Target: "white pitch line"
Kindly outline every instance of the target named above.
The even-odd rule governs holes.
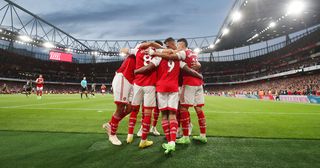
[[[70,103],[79,102],[79,100],[77,101],[67,101],[61,102],[47,103],[35,104],[31,104],[16,106],[12,106],[0,107],[1,108],[9,109],[12,108],[18,108],[22,107],[37,106],[47,105],[58,104],[65,104]]]
[[[110,110],[114,111],[116,109],[106,109],[102,108],[98,109],[86,108],[5,108],[8,109],[12,109],[27,110],[58,110],[69,111],[67,110],[72,111],[106,111]],[[2,108],[1,106],[0,108]]]
[[[205,110],[205,112],[207,112],[217,114],[252,114],[271,115],[320,115],[320,112],[308,112],[304,113],[300,112],[299,113],[295,112],[289,113],[291,112],[235,112],[219,111]],[[106,112],[108,111],[112,112],[116,109],[106,108],[101,108],[97,109],[93,108],[5,108],[8,109],[12,109],[31,110],[58,110],[69,111],[93,111]],[[4,108],[2,107],[0,107],[0,108]],[[194,111],[190,112],[193,113],[193,112]]]

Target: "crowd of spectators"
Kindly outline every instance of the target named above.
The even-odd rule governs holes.
[[[214,83],[227,82],[242,81],[256,78],[279,73],[287,71],[299,69],[310,66],[320,65],[320,41],[318,37],[320,36],[320,30],[319,30],[309,35],[294,42],[281,49],[262,56],[257,57],[243,60],[228,62],[202,62],[202,70],[206,83]]]
[[[89,81],[93,81],[97,83],[109,83],[112,81],[115,71],[121,64],[121,62],[105,63],[85,64],[71,63],[50,61],[46,61],[38,59],[28,56],[20,55],[10,51],[6,50],[0,49],[0,77],[12,78],[17,79],[35,79],[41,73],[47,81],[79,82],[85,75]]]
[[[79,93],[81,90],[80,83],[79,85],[71,84],[73,85],[67,84],[48,84],[48,83],[44,85],[44,93],[47,94],[72,94]],[[0,81],[0,93],[3,94],[13,94],[24,93],[24,85],[27,83],[25,82],[20,82],[4,81]],[[101,92],[100,87],[101,86],[96,85],[96,92]],[[35,92],[36,86],[37,85],[33,84],[32,89],[33,92]],[[89,92],[91,90],[91,86],[89,84],[88,89]],[[107,92],[110,92],[110,87],[108,88],[107,86]]]
[[[320,41],[319,43],[320,29],[292,43],[281,49],[262,56],[243,60],[228,62],[202,62],[202,72],[204,77],[205,83],[214,84],[249,80],[282,72],[299,69],[310,66],[316,65],[320,65]],[[60,82],[66,82],[79,83],[85,75],[89,83],[111,83],[116,70],[120,67],[121,62],[112,62],[88,64],[70,63],[50,61],[46,61],[34,58],[30,56],[21,55],[9,50],[0,49],[0,77],[5,78],[10,78],[28,80],[35,80],[41,73],[44,77],[45,81]],[[265,81],[256,82],[245,84],[221,86],[209,88],[210,92],[221,93],[242,93],[258,94],[263,92],[265,94],[294,94],[298,95],[303,94],[318,94],[319,90],[319,74],[311,75],[302,75],[285,78],[272,79]],[[50,84],[46,86],[46,91],[50,93],[74,93],[79,91],[78,86],[72,85],[56,85]],[[20,92],[24,84],[17,82],[7,82],[10,93]],[[0,81],[0,87],[4,83]]]

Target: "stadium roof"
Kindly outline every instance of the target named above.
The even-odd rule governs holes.
[[[246,46],[289,34],[320,24],[320,0],[236,0],[234,6],[230,11],[221,28],[215,41],[214,50],[218,51],[241,47]]]

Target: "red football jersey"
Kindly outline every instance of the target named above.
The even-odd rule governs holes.
[[[134,83],[139,86],[155,86],[157,79],[157,73],[154,69],[153,71],[143,74],[138,74],[135,76]],[[153,57],[153,56],[148,55],[144,53],[144,50],[139,48],[136,53],[136,69],[138,69],[144,66],[146,66],[152,61]]]
[[[121,66],[117,71],[117,73],[122,73],[125,78],[129,81],[129,83],[133,84],[135,78],[134,73],[134,72],[136,65],[136,59],[134,55],[129,55],[123,62]]]
[[[101,90],[106,90],[106,86],[101,86]]]
[[[43,87],[44,79],[42,78],[37,78],[36,81],[36,86],[39,87]]]
[[[186,73],[183,73],[183,85],[195,86],[199,86],[203,85],[203,80],[192,76]],[[188,49],[187,51],[186,49],[186,56],[185,63],[191,68],[193,62],[198,62],[198,59],[197,54],[192,51],[193,50]]]
[[[156,91],[159,92],[178,92],[178,86],[179,88],[178,81],[179,83],[180,65],[180,61],[174,61],[170,60],[162,59],[158,67],[157,72],[157,76]]]

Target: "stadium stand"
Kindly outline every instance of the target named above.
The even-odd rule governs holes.
[[[249,94],[262,96],[269,95],[315,95],[320,96],[320,72],[315,72],[315,74],[307,74],[303,73],[288,77],[288,76],[272,79],[270,79],[249,83],[232,85],[208,87],[206,88],[209,94],[220,95],[230,95],[230,96],[238,94],[245,95]]]
[[[257,94],[260,91],[264,91],[264,95],[270,93],[275,94],[308,94],[319,95],[319,86],[317,85],[311,87],[312,83],[319,83],[313,80],[319,79],[318,71],[312,72],[316,74],[301,77],[302,73],[293,75],[287,74],[279,77],[275,79],[269,79],[268,76],[312,66],[320,65],[320,42],[318,37],[320,36],[320,30],[317,30],[294,42],[290,43],[285,47],[276,51],[260,56],[243,60],[223,62],[202,62],[202,71],[205,77],[206,89],[211,93],[219,94],[226,93],[253,93]],[[0,77],[12,79],[33,80],[40,74],[44,75],[46,81],[55,82],[59,82],[54,84],[50,84],[45,87],[48,93],[74,93],[78,91],[77,85],[83,76],[86,76],[89,82],[110,84],[116,70],[121,64],[121,62],[111,62],[90,64],[68,63],[50,61],[42,60],[16,53],[10,50],[0,49],[0,60],[2,63],[0,66]],[[6,81],[2,80],[0,84],[7,83],[11,93],[16,93],[20,91],[25,81],[16,82],[8,80]],[[285,84],[289,77],[291,83]],[[65,85],[66,82],[71,82],[72,85]],[[235,85],[237,81],[240,85]],[[311,83],[306,81],[314,81]]]
[[[319,55],[320,49],[320,42],[318,37],[320,36],[320,30],[317,30],[309,35],[294,42],[279,50],[272,52],[268,54],[253,58],[238,61],[226,62],[202,62],[202,67],[205,78],[205,83],[217,83],[226,82],[241,81],[260,77],[283,72],[304,67],[320,64],[320,59]]]
[[[78,82],[83,76],[87,76],[88,80],[92,82],[96,82],[101,83],[110,82],[112,79],[115,71],[114,70],[121,65],[121,62],[109,63],[86,64],[66,63],[48,61],[40,60],[35,58],[22,55],[11,52],[6,50],[0,49],[0,60],[2,63],[0,66],[0,75],[1,77],[21,79],[35,79],[38,74],[43,74],[47,82],[48,81],[73,82]]]

